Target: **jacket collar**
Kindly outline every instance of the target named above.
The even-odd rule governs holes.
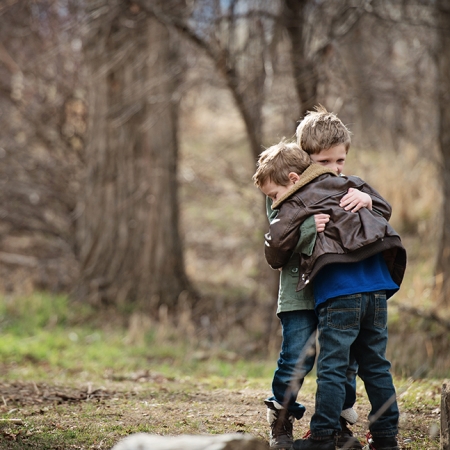
[[[331,169],[327,168],[313,162],[300,176],[299,181],[290,188],[282,197],[272,204],[272,209],[275,209],[281,205],[284,201],[301,188],[313,180],[321,175],[326,174],[331,174],[337,176],[336,172]]]

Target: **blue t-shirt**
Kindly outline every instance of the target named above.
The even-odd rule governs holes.
[[[327,300],[335,297],[360,293],[365,293],[385,290],[387,299],[390,297],[400,288],[392,279],[383,256],[379,253],[360,262],[352,263],[340,263],[330,264],[321,269],[314,279],[313,285],[314,289],[315,305],[316,308]]]

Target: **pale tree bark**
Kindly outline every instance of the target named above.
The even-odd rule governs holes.
[[[193,293],[185,274],[182,246],[178,225],[177,169],[178,145],[177,139],[179,87],[183,70],[180,43],[169,29],[148,15],[135,3],[104,0],[87,11],[88,18],[85,51],[89,82],[88,97],[88,144],[86,150],[87,175],[84,184],[84,194],[78,205],[77,239],[81,273],[75,296],[95,304],[111,304],[117,306],[132,304],[152,313],[163,304],[171,308]],[[165,2],[165,8],[179,7],[182,11],[182,1]]]
[[[450,47],[450,0],[439,0],[436,5],[437,13],[438,47],[436,54],[438,70],[438,78],[437,82],[438,90],[438,100],[439,120],[438,139],[440,149],[442,156],[443,206],[442,204],[443,227],[437,262],[436,279],[437,288],[439,293],[440,302],[447,310],[450,306],[450,110],[448,105],[450,104],[450,54],[448,50]]]

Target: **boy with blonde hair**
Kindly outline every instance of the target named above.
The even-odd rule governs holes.
[[[297,146],[283,142],[262,152],[254,178],[255,184],[273,201],[272,209],[280,208],[266,235],[265,248],[266,259],[273,269],[283,268],[297,247],[300,235],[299,227],[307,218],[326,210],[330,219],[323,233],[318,234],[312,249],[300,255],[297,290],[302,290],[314,279],[315,308],[319,321],[318,326],[320,350],[318,362],[318,384],[316,396],[316,411],[311,420],[311,435],[309,439],[295,441],[294,448],[304,450],[334,450],[341,427],[339,419],[345,400],[345,384],[352,351],[360,365],[359,375],[364,381],[374,414],[379,414],[379,418],[369,426],[374,440],[372,448],[379,450],[398,450],[395,436],[397,432],[398,412],[392,378],[389,372],[390,364],[385,358],[387,335],[386,327],[387,315],[386,299],[397,290],[402,280],[406,264],[406,254],[398,235],[381,215],[366,208],[361,208],[355,213],[351,212],[357,207],[353,205],[342,208],[342,196],[350,189],[365,192],[378,203],[387,204],[378,193],[357,177],[337,176],[336,171],[316,164],[308,164],[309,156]],[[334,157],[343,149],[344,161],[347,149],[344,143],[338,143],[336,151],[327,152]],[[324,131],[332,135],[330,141],[334,144],[334,132],[329,127]],[[355,447],[346,446],[345,448],[362,448],[355,443]]]
[[[267,419],[271,428],[270,435],[270,447],[275,449],[290,448],[293,442],[293,425],[296,419],[302,419],[306,408],[296,400],[305,375],[313,369],[315,358],[315,350],[310,338],[317,328],[317,317],[314,311],[314,299],[312,285],[308,285],[300,291],[296,291],[299,268],[298,255],[294,254],[280,273],[277,307],[277,314],[282,326],[282,346],[272,382],[272,396],[264,400],[267,407]],[[351,140],[350,132],[338,118],[320,105],[315,110],[308,113],[297,128],[298,142],[303,138],[305,149],[313,161],[331,168],[338,174],[342,172]],[[351,359],[345,384],[346,398],[340,418],[341,430],[337,446],[349,449],[362,449],[360,444],[347,426],[356,422],[358,416],[353,408],[356,398],[356,363]],[[391,206],[380,197],[371,198],[367,193],[352,188],[342,197],[341,206],[345,209],[355,212],[364,207],[371,209],[373,205],[388,221],[391,214]],[[318,213],[306,219],[300,227],[300,239],[297,248],[304,253],[310,252],[314,245],[318,233],[323,232],[329,219],[329,214]],[[276,218],[278,210],[272,210],[272,200],[266,196],[266,206],[269,222]],[[294,150],[295,144],[283,141],[282,144]],[[336,146],[339,151],[335,154]]]
[[[308,154],[309,154],[313,162],[334,170],[338,175],[342,174],[344,168],[347,155],[351,144],[351,133],[338,117],[333,113],[326,110],[323,106],[319,104],[314,111],[309,111],[302,121],[299,124],[296,131],[297,145]],[[372,200],[377,200],[368,195],[351,187],[349,191],[342,199],[340,205],[346,210],[350,210],[356,213],[362,206],[372,210]],[[390,219],[391,211],[390,205],[384,200],[374,206],[381,209],[377,211],[388,220]],[[382,200],[381,195],[378,200]]]
[[[298,255],[294,254],[280,273],[277,309],[277,314],[282,326],[282,345],[272,383],[272,396],[264,400],[267,407],[267,419],[270,426],[270,448],[275,449],[291,448],[293,444],[293,423],[302,418],[307,408],[297,401],[297,397],[305,376],[313,369],[315,358],[315,335],[317,327],[317,319],[314,309],[314,299],[312,286],[306,286],[302,291],[296,291],[296,287],[299,270]],[[341,428],[338,445],[350,449],[361,449],[362,447],[346,424],[355,424],[358,416],[353,408],[356,398],[356,365],[348,368],[345,386],[346,398],[340,418]],[[312,162],[305,152],[299,153],[297,145],[283,140],[279,145],[285,147],[284,160],[279,172],[275,169],[272,177],[277,183],[286,178],[285,167],[296,167],[300,170],[309,166]],[[324,224],[324,215],[319,214],[307,219],[300,228],[299,248],[313,246],[319,226]],[[272,200],[266,196],[266,205],[269,222],[276,219],[278,211],[271,208]]]

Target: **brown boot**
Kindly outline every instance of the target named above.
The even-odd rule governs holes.
[[[295,418],[291,415],[288,412],[282,405],[275,401],[266,400],[265,403],[267,407],[267,419],[271,428],[270,435],[270,440],[269,444],[271,449],[282,449],[291,450],[293,443],[293,425]]]

